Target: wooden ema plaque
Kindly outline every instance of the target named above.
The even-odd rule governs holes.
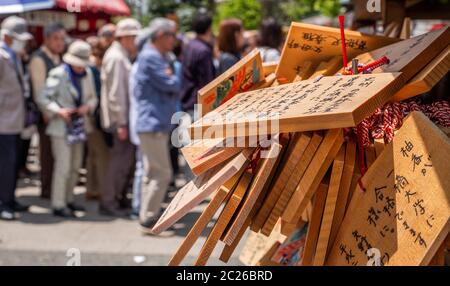
[[[307,232],[308,224],[303,223],[300,227],[292,232],[287,239],[283,242],[277,250],[271,259],[273,261],[282,265],[289,266],[294,266],[299,264],[303,255],[303,251],[304,251]]]
[[[374,139],[374,145],[375,149],[376,157],[380,156],[382,152],[383,151],[385,146],[384,139],[382,138],[378,139]]]
[[[343,143],[343,133],[341,129],[332,129],[334,130],[329,130],[327,135],[314,156],[290,200],[282,216],[282,220],[292,223],[298,222],[307,205],[313,196],[319,185],[340,149]]]
[[[251,224],[252,220],[262,205],[264,197],[264,189],[262,194],[258,197],[253,207],[250,211],[248,216],[241,228],[239,229],[235,239],[230,245],[226,244],[224,248],[220,257],[220,260],[227,263],[229,259],[239,243],[244,235],[247,229]],[[225,239],[230,236],[235,236],[231,233],[236,230],[232,228],[234,221],[240,214],[240,210],[235,216],[227,229],[222,236],[221,241],[225,242]],[[241,210],[245,202],[241,204],[240,208]],[[269,177],[273,176],[271,171]]]
[[[336,56],[327,61],[322,61],[311,76],[312,80],[319,76],[329,76],[333,75],[341,69],[342,65],[342,57],[340,56]]]
[[[339,151],[333,163],[329,187],[328,189],[326,201],[321,223],[314,259],[313,266],[322,266],[325,262],[326,255],[329,251],[328,247],[334,216],[337,208],[340,208],[337,204],[337,198],[339,193],[344,166],[345,154],[345,146],[343,145]]]
[[[271,259],[281,245],[281,243],[277,241],[272,245],[272,246],[263,256],[258,262],[256,265],[257,266],[281,266],[281,264],[274,262]]]
[[[349,76],[338,76],[324,77],[319,81],[307,80],[245,93],[231,99],[212,113],[208,114],[190,126],[190,131],[192,138],[206,138],[250,136],[269,134],[329,129],[355,126],[376,109],[384,104],[394,93],[398,91],[403,83],[399,79],[398,74],[388,73],[384,74],[376,74]]]
[[[177,251],[173,256],[168,265],[171,266],[178,266],[190,250],[202,233],[212,219],[214,215],[219,209],[223,202],[230,203],[232,198],[231,194],[234,194],[235,188],[239,188],[242,174],[244,173],[244,167],[223,185],[219,189],[214,195],[206,208],[202,213],[181,244]]]
[[[327,261],[326,265],[394,265],[411,266],[428,265],[450,230],[450,169],[448,165],[450,158],[450,139],[420,112],[413,112],[407,118],[391,144],[387,145],[384,151],[364,176],[363,181],[366,191],[356,188],[347,212]]]
[[[239,232],[236,238],[231,245],[227,245],[226,243],[219,258],[221,261],[227,263],[229,260],[234,251],[243,237],[245,233],[251,222],[251,221],[250,217],[248,217],[243,226],[239,231]]]
[[[215,109],[239,93],[244,92],[249,90],[257,84],[264,80],[264,73],[261,56],[259,51],[255,49],[228,70],[214,80],[198,91],[198,104],[201,104],[202,112],[201,111],[202,116]]]
[[[253,151],[254,150],[250,148],[244,150],[224,166],[218,166],[203,174],[187,184],[181,189],[177,193],[158,221],[155,225],[152,230],[153,233],[158,234],[165,230],[189,212],[193,208],[199,204],[242,169],[246,166]]]
[[[359,63],[366,64],[375,60],[377,60],[385,56],[390,60],[389,64],[381,66],[373,71],[375,73],[398,72],[402,72],[401,77],[405,83],[408,81],[437,56],[450,44],[450,28],[448,26],[439,30],[431,32],[406,40],[363,54],[357,57]]]
[[[450,250],[450,234],[449,234],[439,248],[437,252],[430,262],[429,265],[430,266],[445,266],[445,261],[446,251],[447,253],[449,248]]]
[[[281,220],[281,233],[285,235],[289,235],[291,234],[297,229],[301,227],[305,224],[305,221],[309,221],[308,219],[304,219],[308,216],[307,214],[308,210],[304,210],[306,211],[303,213],[301,218],[300,221],[296,222],[297,223],[292,223]],[[312,206],[311,201],[310,204],[307,206],[311,206],[308,208],[312,209]]]
[[[336,203],[336,209],[334,213],[330,236],[328,246],[328,253],[330,251],[335,239],[340,226],[344,217],[350,192],[351,184],[354,172],[356,161],[356,142],[351,139],[346,142],[346,149],[345,154],[344,167],[338,195]]]
[[[252,88],[252,90],[256,90],[265,88],[269,87],[273,85],[276,79],[276,75],[274,73],[270,73],[272,74],[267,75],[267,77],[261,82]]]
[[[285,133],[279,135],[279,143],[282,147],[281,152],[278,157],[278,161],[270,176],[271,178],[270,183],[265,186],[266,191],[261,198],[262,202],[260,207],[256,215],[252,218],[252,222],[250,228],[254,232],[258,233],[265,221],[266,217],[262,218],[260,214],[263,209],[267,208],[270,201],[269,195],[272,195],[279,196],[279,193],[275,194],[277,182],[285,174],[289,172],[285,168],[289,161],[294,157],[293,152],[295,145],[295,141],[300,137],[300,133],[295,134]]]
[[[262,228],[261,232],[266,235],[270,234],[273,228],[283,213],[290,199],[308,166],[310,163],[315,153],[322,141],[323,135],[319,132],[314,132],[312,137],[306,133],[303,133],[302,135],[306,148],[302,153],[299,161],[296,165],[294,170],[289,178],[278,199],[276,203],[270,213]]]
[[[227,226],[231,220],[242,200],[252,179],[252,175],[249,171],[245,171],[239,181],[239,182],[225,206],[202,248],[195,263],[196,266],[206,265],[206,264],[214,249],[224,232]]]
[[[219,259],[224,262],[228,262],[229,259],[243,237],[248,227],[250,226],[252,217],[256,214],[257,207],[255,207],[255,208],[251,210],[250,214],[239,231],[236,237],[231,245],[225,244],[223,250]],[[224,241],[224,236],[225,238],[228,234],[230,229],[228,229],[221,240]]]
[[[187,163],[191,169],[194,175],[198,176],[208,170],[218,165],[223,162],[232,157],[243,150],[243,147],[227,147],[226,140],[222,138],[215,139],[210,139],[202,140],[181,148],[181,151]]]
[[[365,149],[365,160],[367,168],[368,168],[373,164],[376,159],[376,152],[375,148],[373,144],[372,144],[366,148]]]
[[[425,93],[429,91],[447,74],[450,69],[450,44],[444,51],[435,58],[421,71],[415,76],[398,92],[394,96],[390,101],[400,101]]]
[[[224,239],[224,241],[227,245],[231,245],[238,235],[239,231],[243,226],[256,204],[256,202],[262,193],[264,188],[265,188],[266,184],[270,183],[270,175],[273,174],[273,171],[277,164],[276,164],[280,155],[282,146],[277,143],[273,143],[267,155],[267,158],[262,158],[262,162],[259,167],[256,175],[248,191],[248,195],[238,213],[236,217],[232,223],[230,228],[227,234]]]
[[[309,222],[303,255],[301,262],[301,265],[306,266],[312,266],[313,264],[314,255],[316,250],[318,238],[326,200],[329,186],[327,183],[321,183],[314,197],[313,204],[312,216]]]
[[[178,266],[188,253],[197,240],[200,236],[203,231],[211,220],[226,198],[230,190],[222,186],[214,196],[211,201],[201,215],[189,232],[178,249],[169,262],[168,266]]]
[[[284,163],[281,167],[280,171],[274,182],[273,186],[271,188],[269,193],[265,199],[263,205],[257,214],[255,218],[251,227],[253,231],[258,232],[263,226],[280,196],[283,190],[286,185],[289,178],[294,171],[295,167],[302,156],[311,138],[312,134],[308,132],[303,134],[298,133],[294,135],[292,139],[284,156],[286,159]]]
[[[264,74],[266,77],[271,74],[275,74],[277,66],[278,66],[278,61],[273,61],[275,62],[267,62],[263,63],[263,68]]]
[[[286,238],[280,231],[281,224],[275,226],[274,230],[269,237],[265,236],[260,233],[250,232],[243,248],[240,254],[239,259],[244,265],[249,266],[253,266],[257,265],[260,260],[269,252],[271,247],[277,242],[283,242]]]
[[[330,60],[330,57],[341,55],[341,40],[340,29],[300,23],[292,22],[281,56],[279,64],[276,71],[277,77],[287,78],[288,82],[292,82],[296,76],[303,71],[305,62],[318,62]],[[378,36],[366,35],[358,32],[346,30],[345,33],[348,58],[397,42],[397,39]]]

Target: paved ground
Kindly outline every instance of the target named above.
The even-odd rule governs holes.
[[[86,206],[88,210],[85,216],[72,220],[65,220],[53,217],[50,213],[49,202],[38,198],[38,188],[35,181],[22,182],[18,191],[19,201],[32,205],[31,212],[22,215],[18,221],[10,222],[0,221],[0,265],[66,265],[79,251],[82,265],[166,265],[169,260],[205,206],[205,204],[201,205],[195,209],[174,226],[174,231],[165,233],[161,236],[143,236],[139,230],[137,222],[126,218],[112,219],[97,214],[97,203],[90,201],[86,202],[84,198],[84,188],[79,186],[76,190],[77,197],[76,201]],[[184,265],[192,265],[206,237],[204,233],[184,261]],[[208,265],[226,265],[217,259],[224,244],[219,243]],[[237,257],[239,250],[238,248],[228,265],[240,265]]]

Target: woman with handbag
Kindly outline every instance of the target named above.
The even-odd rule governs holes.
[[[77,40],[70,45],[68,51],[63,58],[64,63],[50,71],[45,87],[38,97],[37,102],[41,109],[48,117],[49,121],[46,133],[51,137],[53,154],[55,159],[52,187],[52,206],[54,215],[62,217],[75,217],[75,211],[84,211],[84,207],[75,205],[73,191],[78,180],[78,171],[82,163],[84,143],[87,139],[87,134],[93,130],[87,115],[93,114],[97,105],[97,97],[95,93],[95,86],[92,74],[88,67],[91,48],[86,42]]]

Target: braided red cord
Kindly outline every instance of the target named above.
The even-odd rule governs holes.
[[[430,104],[420,104],[415,101],[411,101],[409,102],[404,102],[388,103],[383,107],[376,110],[373,114],[362,121],[357,127],[352,130],[357,135],[358,143],[358,162],[361,173],[361,177],[358,181],[360,188],[365,192],[365,188],[362,182],[362,178],[367,170],[364,158],[364,148],[369,147],[372,143],[372,139],[384,139],[385,144],[390,143],[394,137],[394,131],[402,126],[404,118],[412,111],[422,111],[429,119],[438,124],[445,127],[450,127],[450,105],[448,101],[441,101]],[[349,137],[349,131],[347,128],[346,133]]]
[[[401,127],[403,123],[403,118],[413,111],[421,111],[432,121],[444,127],[450,127],[450,105],[448,101],[441,101],[430,104],[420,104],[415,101],[411,101],[409,102],[402,102],[388,103],[383,107],[376,110],[373,114],[362,121],[358,126],[361,129],[359,133],[361,137],[361,142],[364,147],[369,147],[372,142],[372,139],[383,139],[386,144],[390,143],[393,139],[395,130]],[[353,130],[357,135],[358,133],[357,128]]]
[[[365,73],[370,73],[377,68],[390,63],[390,60],[385,56],[368,64],[364,65],[360,65],[360,67],[358,67],[358,73],[362,73],[367,74]],[[345,75],[353,75],[353,71],[352,71],[351,67],[344,67],[342,74]]]
[[[370,72],[379,67],[383,65],[391,63],[390,62],[390,60],[385,56],[375,61],[364,66],[365,67],[358,68],[359,72],[359,73]]]

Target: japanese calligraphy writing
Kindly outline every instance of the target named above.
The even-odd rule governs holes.
[[[438,246],[442,243],[450,228],[450,169],[447,164],[450,159],[450,139],[444,134],[420,112],[412,112],[394,138],[393,143],[389,144],[369,169],[361,181],[368,191],[363,192],[357,187],[327,261],[326,265],[352,265],[356,260],[360,265],[377,264],[373,253],[379,253],[379,265],[427,265],[433,257]],[[378,251],[368,251],[373,248]]]

